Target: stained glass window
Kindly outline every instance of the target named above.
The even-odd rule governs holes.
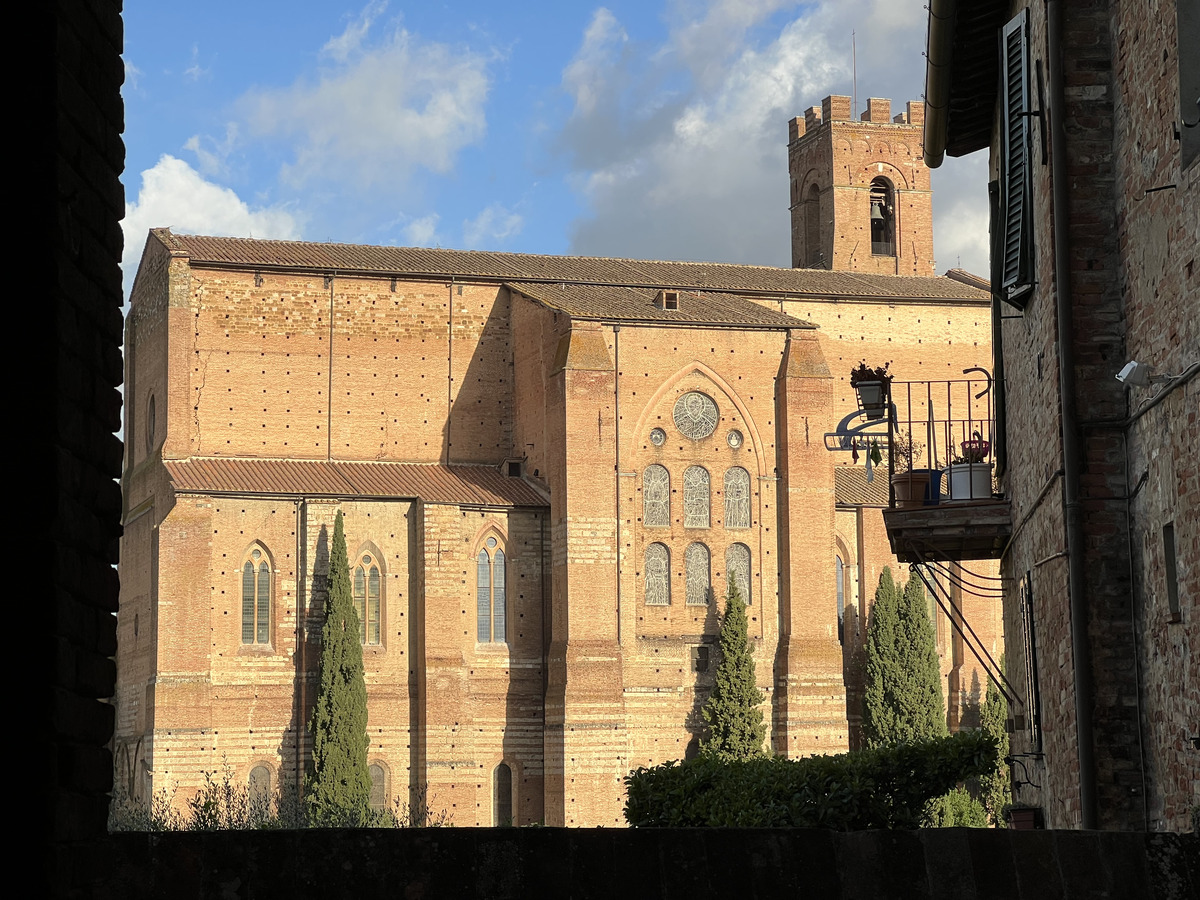
[[[646,469],[643,478],[643,522],[646,527],[654,528],[658,527],[665,528],[670,526],[670,477],[667,469],[660,465],[652,465]]]
[[[256,547],[251,551],[242,568],[242,624],[241,631],[243,644],[270,644],[270,623],[271,577],[266,555],[261,549]]]
[[[726,471],[724,478],[724,521],[726,528],[750,528],[750,483],[748,471],[740,467],[732,467]]]
[[[751,568],[751,556],[749,548],[744,544],[738,543],[730,546],[726,553],[726,571],[728,580],[737,587],[747,606],[751,604],[750,578]]]
[[[718,420],[718,409],[713,399],[702,393],[693,391],[683,394],[677,401],[673,410],[673,419],[676,426],[682,434],[692,440],[701,440],[708,437],[715,431]]]
[[[645,599],[646,605],[657,605],[666,606],[670,604],[669,552],[666,546],[660,543],[652,543],[647,548],[645,554]]]
[[[381,635],[381,604],[380,597],[381,581],[380,572],[376,561],[371,554],[363,554],[353,574],[353,596],[360,627],[360,639],[363,644],[372,645],[379,644]]]
[[[696,542],[689,545],[685,553],[686,585],[686,605],[707,605],[710,599],[711,579],[710,552],[704,544]]]
[[[477,641],[482,643],[503,642],[507,640],[506,619],[506,558],[495,537],[489,537],[477,557]]]
[[[691,466],[684,473],[684,526],[690,528],[708,528],[710,524],[710,477],[707,470],[699,466]]]

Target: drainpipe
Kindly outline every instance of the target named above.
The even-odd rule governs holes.
[[[1081,827],[1087,831],[1097,828],[1097,800],[1092,721],[1093,692],[1084,563],[1084,539],[1080,498],[1081,450],[1077,423],[1073,334],[1067,165],[1065,126],[1065,84],[1062,61],[1062,0],[1048,0],[1046,8],[1047,19],[1055,287],[1058,338],[1059,380],[1064,479],[1064,509],[1068,563],[1068,584],[1073,664]]]
[[[925,91],[926,116],[923,130],[924,162],[930,168],[938,168],[942,163],[946,145],[951,61],[958,0],[930,0],[929,9],[926,55],[927,59]]]
[[[617,644],[621,645],[621,605],[622,601],[621,590],[621,539],[622,535],[620,495],[621,491],[620,446],[620,405],[619,384],[620,374],[619,351],[619,336],[621,328],[620,324],[613,324],[614,346],[614,473],[615,495],[616,535],[615,557],[616,561],[616,628]]]

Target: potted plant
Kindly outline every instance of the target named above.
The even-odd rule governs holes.
[[[973,500],[990,498],[992,486],[992,464],[984,461],[990,451],[990,443],[982,439],[980,432],[974,431],[971,439],[961,442],[962,455],[954,457],[946,471],[948,502],[963,502]]]
[[[922,506],[929,489],[931,474],[931,470],[914,468],[923,453],[924,445],[914,440],[909,432],[905,430],[894,433],[891,444],[891,456],[893,467],[893,472],[891,481],[897,508],[910,508]]]
[[[886,409],[890,385],[894,376],[889,373],[890,361],[881,367],[869,367],[864,360],[850,374],[850,382],[858,397],[859,407],[865,412],[868,419],[879,419],[884,417]]]

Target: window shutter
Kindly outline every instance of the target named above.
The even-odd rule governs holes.
[[[1028,12],[1023,10],[1003,28],[1001,39],[1001,182],[1000,285],[1005,301],[1023,310],[1027,294],[1032,286],[1032,200],[1029,146],[1029,91]]]

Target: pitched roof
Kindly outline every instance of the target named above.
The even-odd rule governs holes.
[[[721,292],[678,291],[678,309],[663,309],[654,304],[661,291],[655,289],[604,285],[508,283],[510,288],[550,308],[563,311],[576,318],[633,321],[675,322],[693,324],[732,325],[775,328],[815,328],[812,324],[785,314],[738,295]]]
[[[193,265],[288,270],[309,270],[405,277],[462,277],[483,280],[681,288],[757,294],[843,298],[884,298],[990,302],[989,294],[948,278],[889,275],[720,263],[548,255],[269,240],[173,234],[169,229],[153,229],[151,234],[171,250],[187,253]]]
[[[492,466],[456,466],[392,463],[204,458],[186,460],[168,460],[164,462],[176,492],[242,495],[255,494],[342,498],[361,497],[418,498],[429,503],[494,506],[545,507],[549,501],[525,479],[506,476]]]
[[[836,466],[834,470],[835,480],[835,500],[837,504],[847,506],[880,507],[889,507],[889,490],[886,469],[876,474],[873,481],[867,481],[865,468],[845,466]]]

